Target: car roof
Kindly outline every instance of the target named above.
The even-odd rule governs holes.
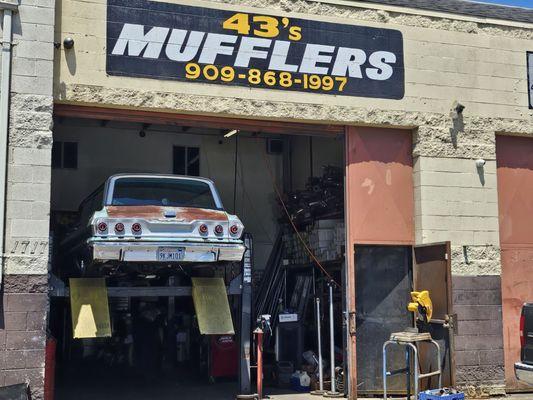
[[[167,174],[149,173],[119,173],[121,174],[116,174],[109,176],[108,181],[116,179],[125,178],[145,178],[166,179],[189,180],[199,181],[208,183],[213,184],[212,180],[208,178],[192,176],[180,175]]]

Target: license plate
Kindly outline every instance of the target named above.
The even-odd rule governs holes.
[[[163,248],[158,248],[157,255],[157,260],[160,261],[170,262],[177,261],[181,261],[184,259],[185,255],[185,248],[179,247],[175,248],[171,248],[161,247]]]

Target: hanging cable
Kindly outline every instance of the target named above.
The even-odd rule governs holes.
[[[234,169],[234,176],[233,197],[233,214],[236,215],[236,206],[237,186],[237,179],[238,159],[238,136],[235,136],[235,148]]]
[[[271,179],[273,187],[285,213],[293,229],[299,240],[313,261],[316,265],[329,280],[339,288],[342,286],[333,279],[333,278],[322,265],[313,252],[309,247],[301,235],[293,221],[287,208],[280,191],[276,183],[274,175],[269,161],[266,156],[265,152],[261,151],[261,154],[263,154],[263,158]],[[259,147],[260,146],[258,137],[256,137],[256,141]]]

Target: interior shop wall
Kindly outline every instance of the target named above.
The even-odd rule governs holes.
[[[66,120],[55,124],[54,141],[78,142],[78,169],[52,169],[52,211],[76,211],[81,201],[112,174],[134,172],[173,173],[173,146],[191,146],[200,147],[200,174],[213,180],[218,189],[227,212],[237,214],[254,237],[256,268],[262,268],[266,262],[278,229],[279,210],[273,189],[269,166],[280,188],[282,175],[282,155],[267,154],[265,140],[244,134],[238,136],[237,182],[234,208],[234,188],[235,144],[236,136],[225,139],[220,131],[192,129],[184,133],[181,127],[150,127],[145,129],[146,137],[140,137],[141,124],[122,124],[110,122],[104,127],[99,121],[79,120]],[[342,147],[338,140],[319,137],[315,159],[315,171],[320,171],[320,165],[335,163],[341,165]],[[293,179],[302,188],[309,175],[308,152],[301,144],[307,142],[306,137],[295,139],[293,156],[294,164]]]
[[[309,176],[321,176],[323,172],[323,166],[329,166],[344,167],[344,136],[332,137],[322,137],[294,136],[290,138],[291,148],[291,171],[292,177],[291,181],[293,190],[299,190],[304,189]]]

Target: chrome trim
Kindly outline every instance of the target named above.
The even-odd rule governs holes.
[[[524,364],[524,363],[517,362],[514,366],[515,371],[515,375],[518,380],[530,385],[533,385],[533,365]]]
[[[163,262],[157,260],[157,252],[160,247],[177,247],[184,248],[185,252],[185,257],[181,262],[206,262],[229,261],[241,261],[245,251],[245,246],[241,243],[203,243],[172,241],[162,241],[158,242],[150,241],[138,241],[134,242],[126,241],[116,241],[110,242],[90,239],[87,244],[93,248],[93,259],[97,261],[151,262]]]

